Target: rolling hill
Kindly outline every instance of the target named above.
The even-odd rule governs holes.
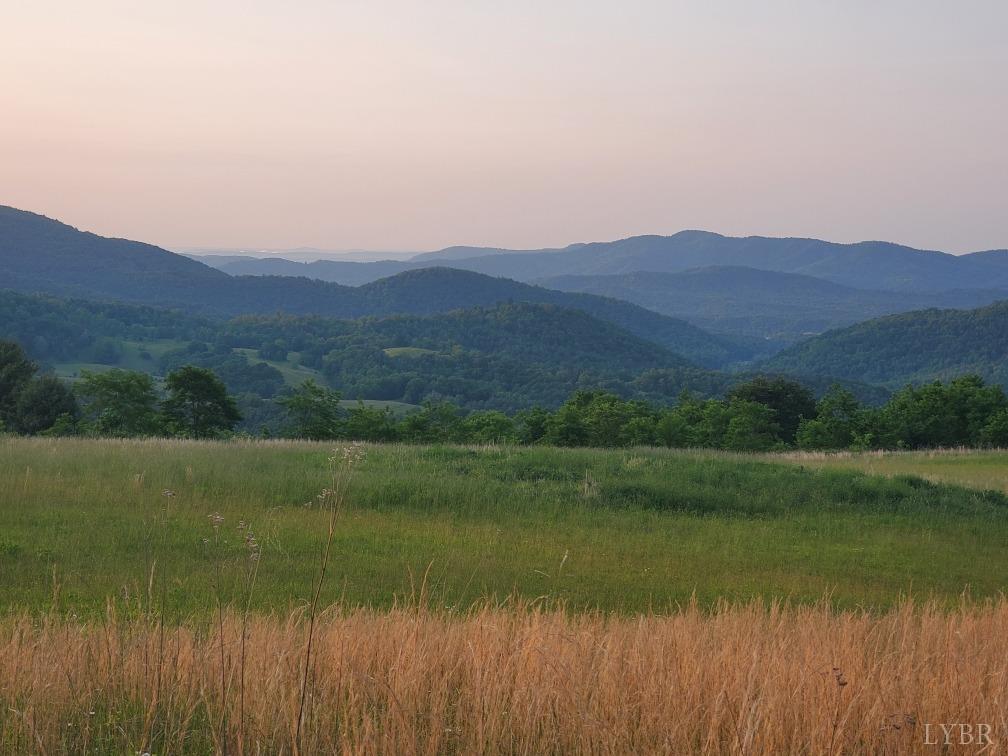
[[[484,307],[505,302],[524,302],[550,305],[582,311],[638,337],[652,341],[700,365],[718,367],[751,359],[762,346],[757,342],[744,342],[710,334],[680,319],[673,319],[637,305],[616,299],[589,294],[560,292],[507,279],[487,276],[467,271],[438,267],[408,271],[358,287],[355,292],[360,298],[359,313],[363,315],[432,314],[450,309]]]
[[[187,363],[213,368],[235,393],[269,399],[285,386],[311,377],[342,390],[347,397],[415,403],[432,398],[447,398],[463,406],[514,409],[535,404],[559,404],[577,387],[607,387],[629,395],[661,396],[662,387],[644,389],[633,384],[641,374],[659,369],[677,377],[669,390],[692,389],[706,394],[729,378],[697,367],[670,351],[580,311],[544,304],[516,303],[444,313],[341,320],[311,316],[272,315],[244,316],[228,321],[200,318],[160,308],[23,294],[0,290],[0,339],[12,339],[22,344],[33,358],[56,368],[68,378],[82,371],[121,367],[160,375]]]
[[[699,364],[715,368],[751,359],[759,353],[749,344],[707,334],[684,321],[672,319],[633,304],[591,295],[566,293],[448,268],[420,269],[358,287],[344,286],[313,279],[284,276],[231,276],[193,260],[149,245],[100,237],[32,213],[5,208],[0,213],[0,280],[3,286],[17,291],[110,300],[182,309],[199,314],[222,317],[246,314],[283,312],[300,315],[313,314],[344,319],[397,314],[429,314],[479,306],[488,307],[503,302],[531,302],[581,310],[631,333],[670,349]],[[270,264],[286,262],[267,259]]]
[[[931,307],[966,308],[982,306],[1008,297],[1008,291],[974,289],[927,293],[913,293],[857,289],[810,276],[769,271],[737,266],[711,266],[677,273],[645,272],[603,276],[564,276],[545,279],[539,283],[551,289],[588,293],[625,300],[673,317],[683,318],[705,329],[789,342],[879,316]]]
[[[72,379],[83,370],[103,370],[116,367],[163,375],[185,363],[212,368],[240,399],[252,430],[282,413],[269,401],[286,387],[311,378],[341,390],[347,398],[414,405],[429,399],[447,399],[467,409],[490,408],[512,410],[534,405],[557,406],[576,388],[603,388],[627,396],[668,403],[685,388],[702,395],[717,395],[753,374],[728,374],[693,366],[674,353],[579,311],[546,304],[513,303],[433,314],[340,320],[316,316],[248,315],[225,321],[138,305],[70,299],[0,290],[0,339],[18,340],[32,357]],[[852,381],[848,386],[867,402],[884,401],[886,392]],[[833,379],[813,378],[804,381],[821,394]]]
[[[1000,302],[986,307],[970,310],[944,310],[932,309],[886,316],[827,333],[796,345],[763,363],[765,369],[802,374],[833,375],[896,387],[908,383],[950,378],[968,372],[974,372],[993,382],[1008,387],[1008,302]]]

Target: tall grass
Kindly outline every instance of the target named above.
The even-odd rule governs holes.
[[[144,744],[151,752],[340,753],[744,753],[749,754],[934,753],[924,742],[925,723],[990,723],[995,741],[1008,737],[1008,602],[981,603],[965,603],[952,612],[906,603],[884,614],[833,611],[824,606],[787,607],[775,603],[721,604],[711,613],[690,605],[669,616],[580,615],[524,604],[478,608],[459,616],[408,605],[385,611],[331,607],[319,616],[315,629],[318,670],[300,733],[295,730],[308,622],[306,614],[254,616],[247,622],[246,667],[254,692],[247,700],[243,726],[233,691],[239,669],[228,663],[223,693],[218,681],[216,632],[187,622],[168,629],[163,645],[163,685],[150,687],[149,667],[160,643],[155,625],[110,614],[102,623],[17,615],[0,621],[0,753],[130,753]],[[244,621],[240,612],[229,612],[222,623],[228,650],[241,646]],[[214,735],[218,722],[228,723],[221,741]],[[145,712],[153,710],[158,718],[145,722]]]

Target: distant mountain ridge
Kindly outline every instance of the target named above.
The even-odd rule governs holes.
[[[424,266],[439,261],[450,266],[526,282],[568,275],[615,275],[645,271],[671,273],[709,266],[737,266],[816,277],[853,288],[907,292],[933,292],[957,289],[1008,289],[1008,250],[992,250],[957,256],[937,251],[921,250],[888,242],[872,241],[844,244],[805,238],[731,237],[704,231],[683,231],[670,236],[646,235],[608,242],[579,243],[560,249],[525,250],[519,251],[462,247],[427,253],[403,262],[365,263],[326,260],[313,265],[311,274],[324,280],[347,284],[358,284],[391,274],[389,263],[401,266],[400,271]],[[254,263],[235,269],[223,268],[231,273],[256,274]],[[473,256],[461,256],[472,250]]]
[[[1008,298],[1007,290],[971,289],[926,293],[882,291],[853,288],[806,275],[768,271],[738,266],[712,266],[675,273],[642,272],[604,276],[563,276],[544,279],[538,283],[548,288],[572,292],[583,292],[625,300],[673,317],[686,319],[704,329],[716,332],[731,332],[792,342],[819,333],[883,315],[932,307],[965,308],[977,307]]]

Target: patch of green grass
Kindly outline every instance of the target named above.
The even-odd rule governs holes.
[[[376,408],[389,408],[394,416],[398,418],[421,408],[417,405],[402,402],[383,400],[357,400],[345,399],[340,401],[340,406],[347,410],[351,410],[358,406],[361,402],[367,407]]]
[[[166,339],[146,341],[119,341],[122,351],[116,364],[90,363],[81,361],[58,363],[54,365],[54,371],[58,376],[73,380],[79,378],[81,371],[103,372],[117,368],[151,373],[156,371],[161,356],[167,351],[184,347],[184,341]],[[145,352],[150,357],[143,357]]]
[[[426,355],[437,354],[436,350],[414,347],[392,347],[383,350],[386,356],[394,358],[399,357],[414,358]]]
[[[887,607],[907,593],[953,602],[966,587],[976,596],[995,595],[1008,583],[1008,497],[906,477],[884,478],[716,453],[620,450],[371,446],[351,485],[352,504],[339,521],[323,604],[339,600],[382,608],[419,590],[422,583],[435,604],[460,608],[486,597],[558,598],[576,610],[592,608],[622,612],[666,609],[695,595],[702,602],[759,596],[811,603],[828,593],[837,606]],[[212,605],[215,565],[223,563],[227,595],[237,595],[245,565],[239,521],[250,523],[263,552],[253,607],[260,610],[287,610],[309,598],[327,516],[317,508],[316,495],[327,483],[328,445],[294,442],[111,441],[9,438],[0,440],[1,606],[100,613],[109,597],[126,604],[164,603],[169,614],[204,612]],[[224,517],[219,548],[208,516],[216,511]]]
[[[297,386],[310,379],[323,386],[327,386],[328,382],[320,371],[299,364],[296,360],[296,355],[292,355],[286,361],[268,360],[263,360],[256,349],[244,348],[237,348],[232,351],[246,357],[250,363],[264,362],[279,371],[288,386]]]

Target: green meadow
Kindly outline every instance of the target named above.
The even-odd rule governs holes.
[[[1006,494],[928,481],[900,473],[924,474],[935,458],[919,455],[920,467],[872,467],[873,476],[859,470],[833,469],[826,459],[772,459],[711,452],[387,445],[365,447],[366,457],[351,475],[348,504],[337,521],[332,560],[320,601],[379,607],[420,599],[439,607],[464,608],[479,600],[560,600],[573,610],[597,609],[625,613],[668,609],[696,598],[703,606],[724,599],[762,598],[882,609],[906,596],[955,603],[965,590],[975,597],[997,595],[1008,582],[1008,500]],[[250,527],[262,549],[250,602],[255,610],[288,611],[308,601],[328,523],[317,494],[328,485],[330,445],[271,441],[207,442],[0,438],[0,608],[99,614],[112,602],[124,610],[162,606],[169,617],[205,612],[219,595],[230,601],[245,596],[250,568],[242,525]],[[940,459],[936,469],[971,463],[971,454]]]

